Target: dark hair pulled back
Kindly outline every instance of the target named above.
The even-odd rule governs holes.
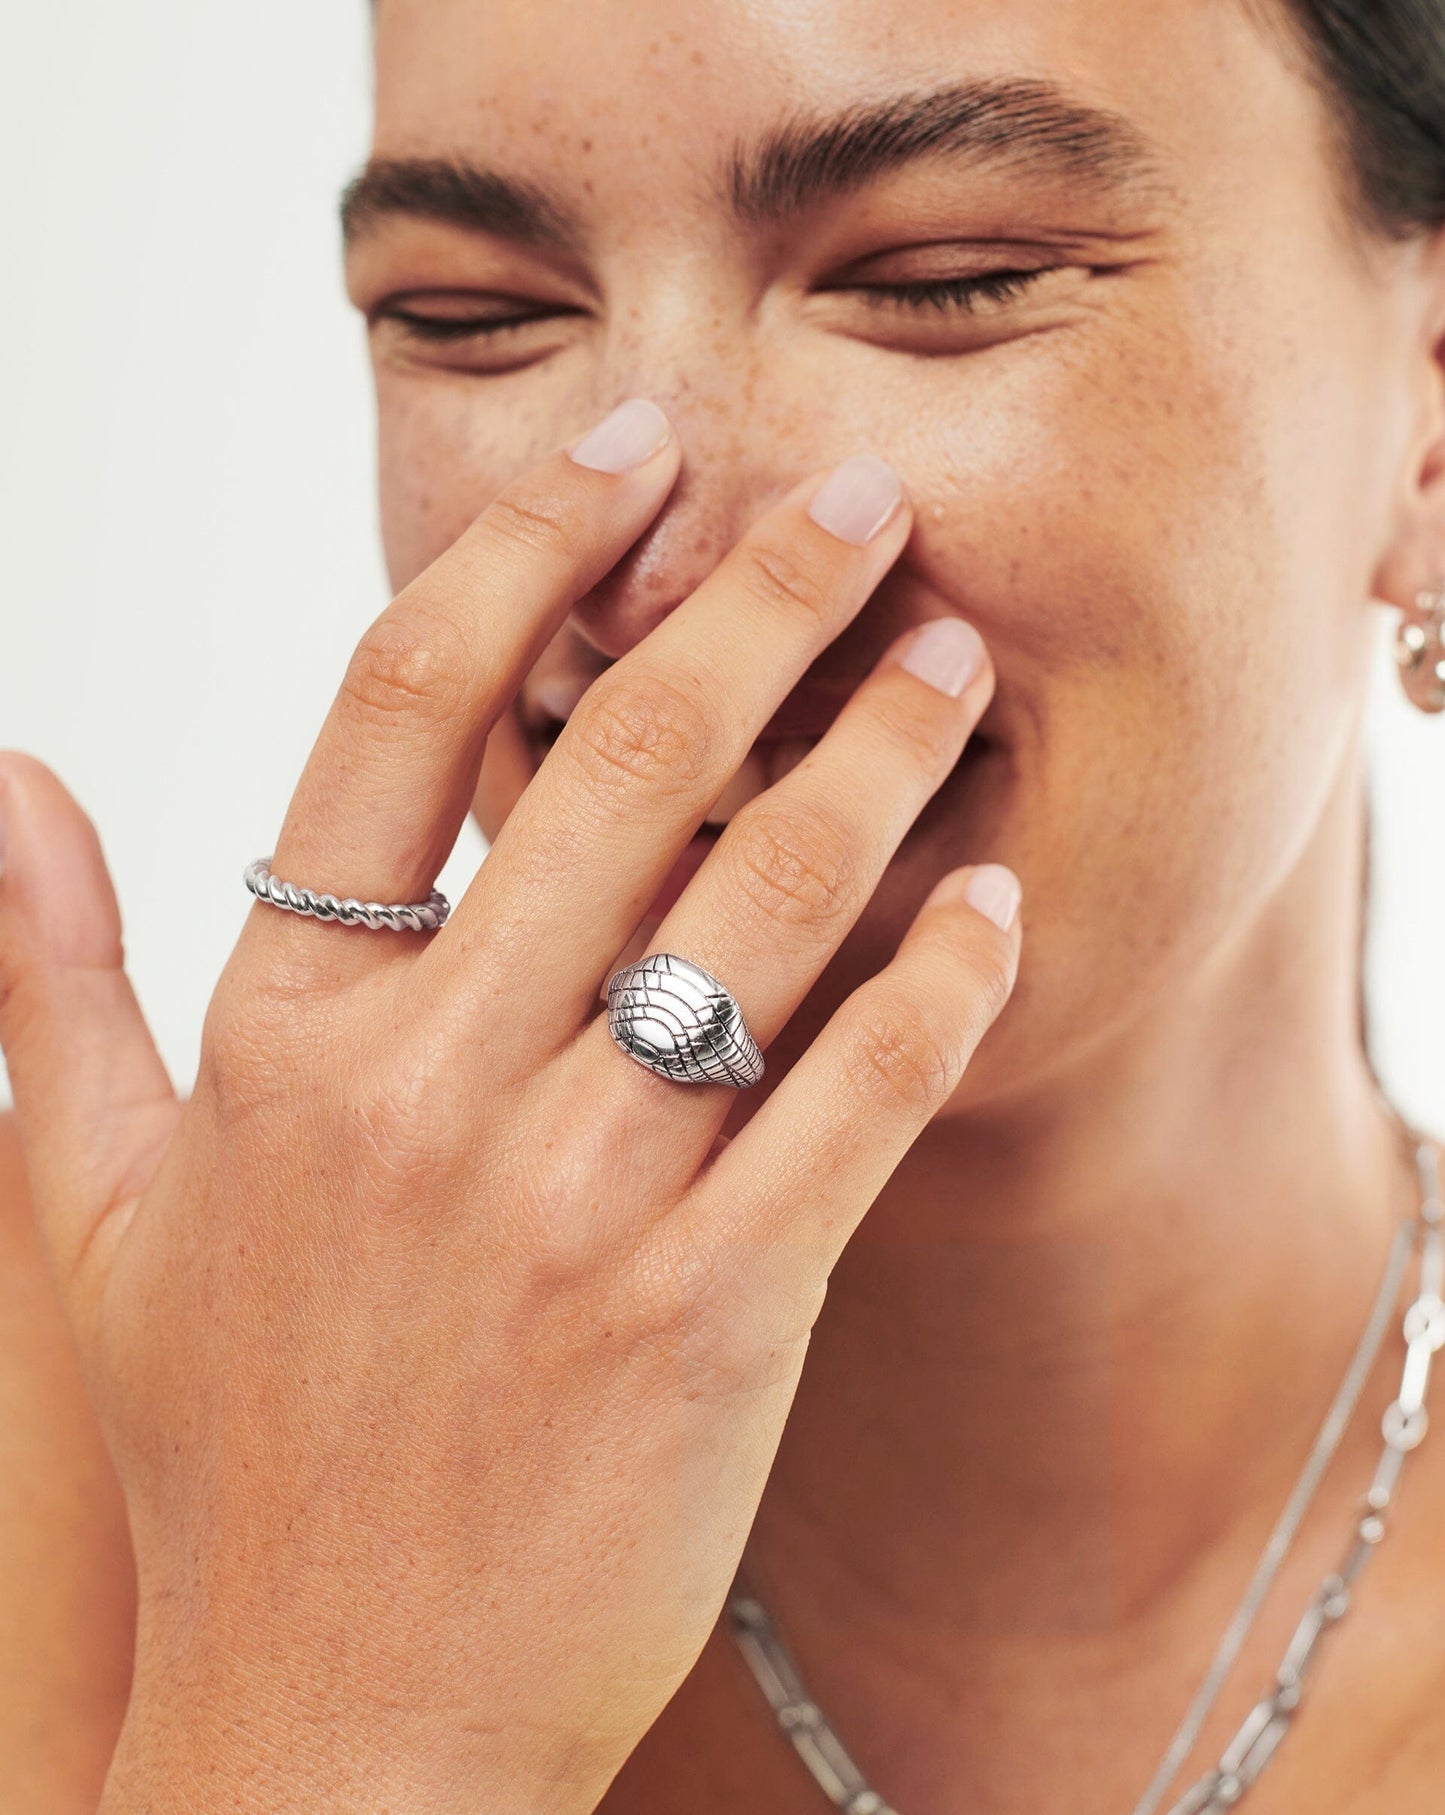
[[[1344,148],[1357,208],[1371,225],[1392,237],[1407,238],[1445,226],[1445,0],[1283,0],[1303,36],[1343,128]]]

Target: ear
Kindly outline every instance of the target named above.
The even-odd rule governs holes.
[[[1372,586],[1374,598],[1418,617],[1418,597],[1424,590],[1445,587],[1445,228],[1422,244],[1414,279],[1420,291],[1418,356],[1407,386],[1416,406],[1411,436],[1401,474],[1396,535],[1380,561]]]

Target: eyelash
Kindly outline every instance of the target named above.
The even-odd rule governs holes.
[[[869,308],[893,306],[920,310],[933,308],[941,312],[954,309],[972,312],[979,297],[1001,302],[1015,300],[1048,273],[1049,267],[1032,270],[992,273],[974,277],[940,279],[901,285],[855,286],[855,292],[867,299]]]
[[[940,279],[908,284],[847,286],[846,290],[864,298],[869,309],[897,308],[921,311],[925,310],[975,312],[978,298],[1005,303],[1021,296],[1052,269],[1047,267],[1024,271],[992,273],[973,277]],[[442,318],[419,315],[397,305],[385,313],[421,340],[444,344],[519,329],[543,317],[539,314],[491,318]]]

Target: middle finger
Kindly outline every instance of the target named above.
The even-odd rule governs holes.
[[[982,638],[967,620],[941,616],[897,640],[812,752],[731,820],[716,846],[648,943],[648,952],[677,952],[734,988],[751,1034],[765,1050],[797,1009],[866,907],[906,833],[954,767],[994,691],[994,671]],[[669,1114],[631,1122],[628,1150],[636,1157],[644,1140],[657,1147],[659,1161],[689,1170],[699,1164],[729,1109],[730,1089],[700,1089],[655,1079],[616,1051],[605,1014],[598,1014],[575,1049],[581,1077],[603,1078],[618,1102],[668,1106]],[[598,1108],[598,1085],[588,1093]]]
[[[700,823],[738,770],[762,728],[809,665],[854,617],[907,541],[913,520],[895,472],[879,459],[860,455],[824,478],[806,481],[758,522],[703,583],[588,689],[502,828],[449,925],[426,954],[450,975],[479,967],[528,978],[525,1038],[533,1059],[566,1043],[593,1010],[601,979],[627,942]]]

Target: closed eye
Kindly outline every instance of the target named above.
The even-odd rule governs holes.
[[[481,336],[498,335],[543,321],[550,322],[573,315],[580,315],[582,311],[559,305],[506,312],[462,314],[428,314],[395,303],[379,312],[378,318],[392,321],[400,325],[408,335],[433,344],[450,344]]]
[[[924,311],[977,313],[984,302],[1006,303],[1022,296],[1043,278],[1061,267],[1042,267],[1036,269],[990,273],[976,276],[924,280],[918,282],[882,285],[856,284],[838,287],[862,298],[870,308],[896,308]]]
[[[836,286],[837,291],[858,296],[872,309],[978,313],[985,303],[1002,304],[1019,299],[1057,266],[890,284],[853,284]],[[447,345],[476,337],[497,336],[544,321],[552,322],[584,312],[562,305],[448,313],[430,313],[396,302],[378,313],[380,317],[397,323],[408,335],[432,344]]]
[[[565,346],[573,323],[588,318],[591,311],[559,299],[544,301],[499,293],[440,292],[397,297],[376,308],[371,315],[373,330],[383,330],[400,356],[410,347],[416,359],[425,362],[428,348],[445,367],[482,373],[521,370]],[[815,295],[838,302],[849,298],[873,323],[870,332],[854,317],[861,338],[920,352],[955,350],[951,341],[939,343],[949,323],[977,322],[973,335],[1009,321],[1009,305],[1023,301],[1048,278],[1069,274],[1087,278],[1088,272],[1066,264],[881,283],[842,278],[820,286]]]

